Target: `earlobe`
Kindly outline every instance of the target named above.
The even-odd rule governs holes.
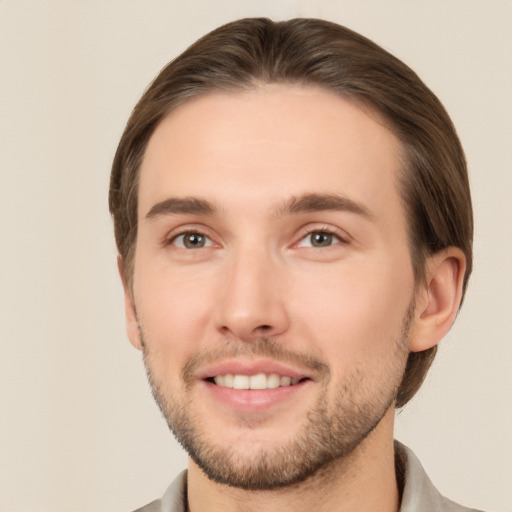
[[[426,282],[421,287],[417,295],[416,320],[410,343],[410,351],[415,352],[424,351],[438,344],[450,329],[456,317],[462,296],[463,283],[466,267],[466,259],[464,253],[456,247],[449,247],[429,257],[426,270]]]
[[[119,273],[122,281],[124,292],[125,314],[126,329],[129,340],[136,349],[141,350],[142,348],[142,343],[135,305],[133,297],[133,293],[128,284],[125,273],[125,267],[122,259],[119,255],[117,261]]]

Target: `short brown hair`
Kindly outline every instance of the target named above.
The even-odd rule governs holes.
[[[134,109],[119,143],[112,167],[109,197],[110,211],[113,217],[116,242],[129,284],[133,275],[134,250],[137,233],[138,182],[139,170],[148,141],[161,120],[179,105],[192,98],[214,91],[236,91],[253,88],[258,84],[280,83],[319,86],[352,101],[365,105],[376,111],[401,142],[403,167],[400,177],[399,187],[408,217],[409,239],[413,267],[417,284],[424,278],[425,257],[449,246],[459,247],[465,254],[467,263],[463,293],[472,269],[472,242],[473,228],[472,209],[465,157],[451,120],[439,100],[408,66],[368,39],[340,25],[317,19],[299,19],[277,22],[262,18],[238,20],[220,27],[200,39],[164,68],[150,85]],[[396,406],[401,407],[409,401],[419,388],[435,356],[436,346],[426,351],[410,354],[403,381],[398,393]]]

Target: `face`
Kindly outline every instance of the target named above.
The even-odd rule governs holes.
[[[334,460],[340,460],[355,449],[390,411],[405,368],[413,307],[414,281],[408,244],[405,214],[397,188],[399,142],[374,114],[321,89],[276,85],[239,93],[216,93],[188,101],[162,121],[150,140],[141,168],[139,192],[139,222],[132,291],[128,298],[128,328],[132,342],[141,347],[155,397],[170,426],[200,468],[214,481],[251,489],[266,489],[301,481]]]

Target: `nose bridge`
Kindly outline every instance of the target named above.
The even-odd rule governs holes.
[[[279,259],[262,243],[248,243],[240,246],[233,250],[226,263],[226,278],[218,305],[218,326],[224,333],[241,340],[248,341],[259,336],[275,336],[288,328],[288,317],[281,284],[282,278]]]

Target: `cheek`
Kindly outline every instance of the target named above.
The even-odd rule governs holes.
[[[355,361],[369,363],[373,360],[378,361],[392,350],[401,332],[404,317],[413,295],[413,278],[406,259],[400,272],[400,263],[387,265],[378,264],[370,265],[366,262],[346,268],[342,266],[327,268],[320,272],[296,279],[297,286],[295,296],[297,296],[295,317],[302,319],[300,328],[313,341],[327,361],[337,360],[344,369],[354,365]]]
[[[170,272],[166,269],[151,270],[151,266],[146,266],[144,271],[136,274],[135,295],[138,316],[144,335],[146,344],[153,355],[153,361],[163,368],[176,367],[181,367],[184,361],[197,350],[212,316],[211,311],[212,306],[215,302],[215,285],[211,281],[197,276],[183,275],[178,272]]]

